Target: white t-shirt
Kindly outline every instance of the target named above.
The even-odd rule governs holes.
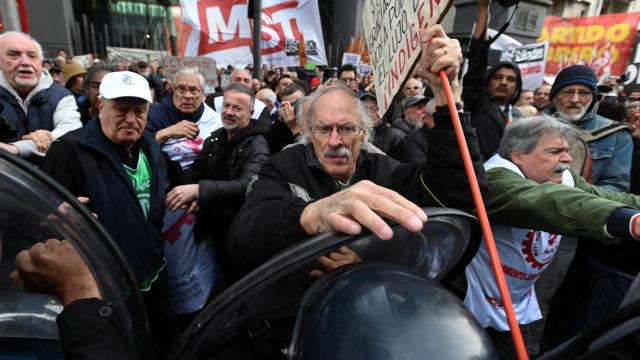
[[[529,229],[517,228],[493,224],[492,229],[504,273],[514,306],[515,313],[519,324],[526,324],[541,319],[541,315],[534,289],[535,282],[542,274],[554,258],[561,239],[560,235]],[[464,302],[466,306],[484,328],[491,327],[500,331],[508,331],[509,327],[486,247],[484,236],[479,251],[465,270],[468,288]],[[486,171],[495,168],[505,168],[514,172],[523,177],[525,176],[516,165],[494,154],[484,165]],[[562,184],[570,187],[574,187],[574,179],[568,170],[563,173]]]

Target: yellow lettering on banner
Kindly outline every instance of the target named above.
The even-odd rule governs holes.
[[[573,47],[557,46],[555,47],[550,47],[547,58],[548,61],[556,62],[560,62],[567,59],[570,59],[572,63],[583,61],[588,64],[593,60],[594,55],[596,59],[602,57],[605,51],[611,51],[612,63],[616,62],[620,55],[620,49],[613,47],[605,48],[603,47],[594,52],[594,46],[579,46]]]
[[[593,43],[598,41],[603,38],[604,34],[605,34],[605,30],[604,26],[600,25],[591,25],[587,27],[585,34],[586,33],[584,37],[582,36],[578,38],[578,43]],[[584,27],[579,27],[582,28]]]
[[[561,43],[565,43],[569,42],[567,36],[570,32],[570,29],[566,27],[556,27],[552,29],[551,40],[552,43],[560,42]]]
[[[608,30],[607,28],[606,37],[608,41],[615,43],[625,41],[629,36],[631,32],[631,26],[626,23],[613,24]]]
[[[535,41],[539,42],[543,42],[547,40],[549,36],[549,30],[545,27],[543,27],[541,33],[540,37]]]

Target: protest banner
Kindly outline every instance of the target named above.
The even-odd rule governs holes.
[[[589,17],[564,18],[557,16],[547,16],[538,42],[549,41],[549,47],[546,66],[547,74],[556,74],[563,68],[570,65],[582,63],[592,67],[599,79],[604,79],[610,74],[618,75],[625,71],[636,37],[636,30],[640,13],[620,13]]]
[[[247,0],[181,0],[182,20],[187,26],[179,26],[190,32],[186,40],[184,56],[205,56],[214,59],[218,66],[232,65],[242,67],[253,62],[252,53],[252,28],[251,21],[247,16]],[[319,65],[326,65],[327,63],[317,0],[263,0],[261,24],[262,28],[262,62],[269,65],[284,66],[299,66],[299,43],[303,33],[307,60]]]
[[[640,91],[640,32],[637,32],[634,50],[632,56],[626,69],[626,79],[624,82],[624,92],[628,94],[635,91]]]
[[[82,67],[87,69],[93,65],[94,58],[94,54],[84,54],[86,55],[81,55],[73,56],[72,59],[72,63],[74,63],[82,66]]]
[[[160,62],[163,57],[169,56],[169,53],[166,51],[159,51],[142,49],[114,47],[106,46],[107,54],[107,60],[112,63],[116,63],[116,62],[121,60],[125,60],[132,64],[142,61],[147,62],[156,61]]]
[[[360,54],[352,53],[344,52],[346,53],[343,53],[342,61],[341,65],[350,64],[356,67],[357,68],[360,64],[361,60],[361,56]]]
[[[164,57],[160,64],[164,67],[168,79],[173,79],[175,73],[184,68],[195,68],[205,77],[205,93],[212,93],[217,85],[217,76],[216,69],[217,71],[216,63],[213,59],[204,57],[174,57]]]
[[[385,113],[407,78],[421,55],[421,49],[419,41],[419,30],[440,22],[451,5],[452,0],[414,0],[408,1],[366,0],[363,9],[363,21],[366,40],[371,60],[371,68],[375,83],[376,94],[381,115]]]
[[[548,42],[542,42],[516,46],[510,48],[503,52],[501,57],[501,61],[509,61],[517,64],[520,70],[522,78],[522,89],[533,90],[543,83],[546,63],[546,55],[548,46]]]

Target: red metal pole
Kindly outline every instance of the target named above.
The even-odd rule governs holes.
[[[29,24],[27,11],[26,4],[25,0],[16,0],[17,5],[19,14],[19,18],[21,26],[21,31],[25,33],[30,33],[30,29]]]
[[[448,79],[446,72],[442,70],[439,75],[444,89],[458,143],[463,160],[465,171],[469,181],[474,202],[485,240],[486,245],[505,311],[518,358],[520,360],[528,360],[528,356],[522,335],[513,308],[512,300],[507,286],[499,256],[477,180],[468,148],[465,139],[452,91]]]

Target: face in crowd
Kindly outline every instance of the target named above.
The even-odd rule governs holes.
[[[42,53],[36,42],[23,35],[17,34],[4,35],[0,43],[0,68],[5,78],[12,87],[22,96],[26,95],[36,87],[42,73]]]
[[[569,147],[567,140],[562,135],[551,133],[546,133],[540,137],[533,151],[527,154],[517,151],[513,151],[511,155],[512,160],[522,171],[528,178],[538,183],[550,182],[561,183],[563,171],[569,169],[572,159],[568,153]]]
[[[591,103],[594,99],[594,93],[590,88],[584,85],[575,84],[567,86],[559,90],[553,99],[553,104],[561,117],[568,121],[574,122],[580,120],[585,114]]]
[[[202,77],[198,74],[180,74],[175,80],[173,96],[173,105],[181,112],[187,114],[191,114],[199,109],[203,101]]]
[[[345,96],[344,90],[335,90],[326,93],[316,99],[312,116],[310,141],[313,146],[315,155],[326,172],[335,179],[342,181],[348,180],[354,172],[361,147],[365,139],[365,134],[362,121],[359,116],[356,106],[358,100],[351,96]]]
[[[416,129],[421,128],[424,124],[426,115],[427,115],[426,101],[423,101],[416,104],[405,109],[404,113],[405,119],[411,123]]]
[[[516,105],[519,106],[529,105],[533,105],[534,101],[534,95],[533,91],[527,90],[523,90],[520,95],[520,96]]]
[[[357,92],[358,88],[357,75],[354,71],[349,70],[347,71],[343,71],[340,75],[339,79],[344,82],[355,92]]]
[[[544,84],[537,88],[534,92],[534,99],[533,106],[540,111],[544,109],[549,106],[550,102],[549,96],[552,85]]]
[[[100,123],[105,136],[115,144],[128,149],[141,137],[146,125],[149,106],[148,102],[139,98],[126,97],[108,100],[106,99],[99,100],[99,111]]]
[[[251,74],[248,70],[242,69],[235,69],[231,75],[231,82],[235,83],[239,83],[245,86],[250,88],[252,84],[252,78]]]
[[[253,106],[251,103],[251,97],[247,94],[241,92],[230,90],[232,91],[225,91],[223,99],[222,110],[222,122],[224,127],[231,136],[248,125],[251,119],[253,111]]]
[[[513,68],[503,66],[495,70],[491,75],[487,84],[487,90],[490,96],[500,105],[506,105],[516,92],[517,82],[516,73]]]
[[[290,77],[284,76],[278,80],[275,92],[278,96],[282,90],[293,83],[293,81]]]
[[[363,104],[365,108],[366,108],[369,115],[373,120],[374,124],[373,123],[374,128],[376,128],[382,123],[382,119],[379,113],[379,108],[376,100],[372,98],[367,98],[367,99],[363,101]]]
[[[409,97],[419,95],[423,95],[423,83],[419,80],[414,78],[410,78],[405,84],[403,91],[403,93],[405,97]]]
[[[102,79],[109,71],[104,70],[102,71],[98,71],[94,72],[89,80],[87,91],[87,97],[90,104],[92,108],[97,109],[98,107],[98,98],[100,86]]]

